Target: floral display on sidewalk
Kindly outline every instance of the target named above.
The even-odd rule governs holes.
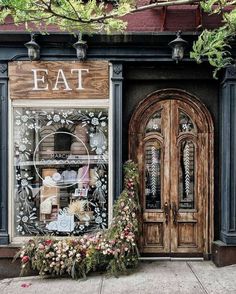
[[[111,274],[116,276],[127,271],[137,265],[139,256],[137,247],[138,231],[138,214],[139,210],[138,191],[138,173],[136,165],[131,161],[127,161],[124,165],[124,188],[114,207],[114,217],[109,228],[92,234],[88,234],[78,237],[57,238],[49,236],[37,237],[28,241],[20,250],[16,256],[21,258],[21,262],[22,274],[26,274],[27,270],[32,269],[38,271],[40,275],[50,275],[54,276],[69,275],[73,278],[85,277],[89,272],[99,270],[106,270]]]

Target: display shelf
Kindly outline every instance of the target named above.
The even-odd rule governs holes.
[[[17,161],[13,164],[16,166],[33,166],[31,165],[40,166],[50,166],[57,165],[55,166],[62,165],[77,165],[96,164],[100,163],[104,164],[108,164],[107,160],[103,158],[105,157],[104,156],[94,155],[79,155],[81,156],[76,156],[76,158],[58,159],[47,159],[49,160],[44,159],[40,161],[23,161],[17,162]]]

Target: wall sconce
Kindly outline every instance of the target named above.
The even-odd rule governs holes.
[[[35,41],[35,34],[31,34],[31,40],[23,45],[25,45],[26,48],[27,46],[28,52],[28,56],[30,60],[30,61],[39,60],[40,56],[40,47]]]
[[[172,59],[176,61],[176,63],[177,63],[182,60],[184,56],[184,52],[186,47],[188,44],[188,42],[181,38],[181,31],[178,31],[176,34],[177,38],[172,41],[168,44],[172,49]]]
[[[83,61],[86,59],[87,53],[87,42],[82,40],[82,36],[80,33],[78,36],[78,40],[77,42],[73,44],[73,46],[76,50],[76,53],[78,60]]]

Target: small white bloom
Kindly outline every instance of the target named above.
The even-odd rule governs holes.
[[[102,218],[99,216],[98,215],[95,219],[95,222],[98,224],[102,223]]]
[[[96,187],[101,187],[102,186],[102,182],[99,180],[100,181],[96,181]]]
[[[59,122],[60,120],[60,116],[57,114],[56,113],[53,117],[53,121],[55,122]]]
[[[22,153],[23,152],[26,150],[26,146],[23,144],[22,143],[19,147],[19,149]]]
[[[20,120],[16,120],[15,124],[16,122],[16,125],[20,126],[18,125],[21,125],[21,121]]]
[[[27,115],[23,115],[21,118],[21,119],[24,123],[28,121],[28,116]]]
[[[23,216],[22,219],[22,220],[25,224],[28,220],[28,217],[27,216]]]
[[[98,125],[99,123],[99,122],[98,118],[94,117],[93,117],[91,121],[92,125]]]
[[[22,179],[21,184],[22,187],[27,187],[28,185],[28,181],[26,179]]]

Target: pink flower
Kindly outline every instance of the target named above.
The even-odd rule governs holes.
[[[31,286],[33,284],[29,283],[25,283],[21,284],[22,289],[23,288],[27,288]]]
[[[29,256],[23,256],[21,260],[22,260],[23,263],[27,263],[30,259]]]
[[[44,244],[45,242],[45,245],[50,246],[52,244],[52,240],[48,239],[49,240],[45,240]]]
[[[44,245],[40,243],[38,246],[39,250],[44,250],[45,248],[45,246]]]

